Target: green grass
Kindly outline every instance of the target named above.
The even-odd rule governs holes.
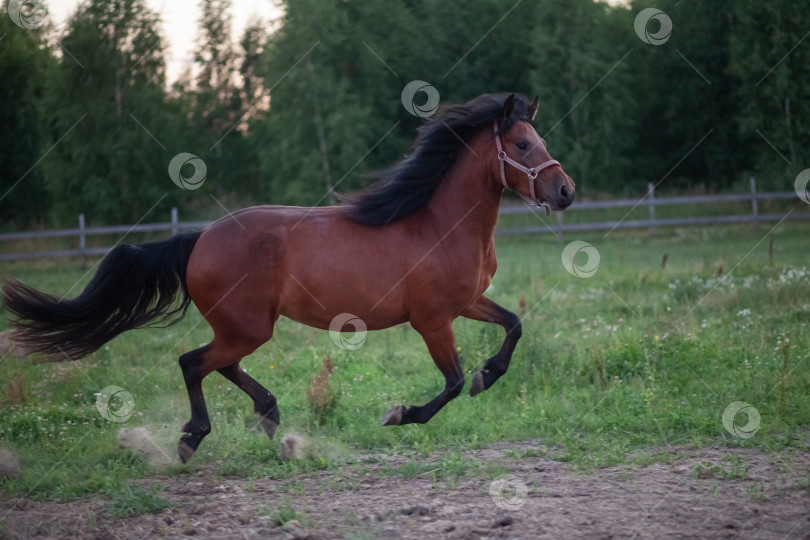
[[[301,473],[326,469],[338,472],[359,455],[375,453],[404,454],[411,462],[387,472],[407,477],[422,474],[450,480],[489,471],[481,461],[460,459],[459,449],[478,449],[496,441],[539,439],[550,457],[587,469],[620,463],[643,465],[669,459],[658,451],[666,445],[805,449],[810,418],[810,331],[809,223],[786,223],[774,229],[774,265],[768,260],[768,224],[755,233],[750,226],[662,229],[656,239],[630,232],[568,234],[565,241],[585,240],[598,249],[602,263],[593,278],[577,278],[564,271],[561,261],[562,246],[549,236],[498,239],[499,268],[490,297],[523,317],[524,334],[508,372],[491,389],[474,398],[462,394],[427,424],[382,429],[378,419],[392,404],[424,404],[438,393],[444,384],[418,335],[408,325],[370,334],[364,346],[354,352],[335,347],[327,332],[280,320],[273,340],[244,361],[243,367],[279,397],[282,423],[278,436],[296,431],[313,441],[316,460],[280,461],[278,441],[269,441],[255,421],[250,400],[222,377],[212,375],[203,382],[213,429],[188,466],[172,465],[160,471],[173,477],[204,469],[224,476],[292,478]],[[161,499],[153,492],[127,494],[128,483],[157,473],[144,459],[117,447],[116,434],[120,427],[146,426],[173,456],[181,425],[189,419],[188,403],[177,356],[210,340],[212,332],[194,309],[181,324],[168,328],[127,332],[87,359],[75,363],[35,364],[11,358],[0,360],[0,446],[12,449],[21,459],[21,477],[0,479],[1,493],[38,499],[70,499],[93,493],[118,493],[120,499],[145,500],[146,511]],[[12,276],[59,296],[90,279],[73,261],[4,264],[0,276]],[[472,373],[501,346],[504,331],[493,325],[458,319],[454,326],[464,372]],[[320,369],[322,356],[329,355],[335,368],[331,384],[340,394],[335,406],[319,423],[308,405],[305,389]],[[135,397],[135,414],[123,425],[104,420],[95,409],[96,392],[109,385],[122,386]],[[735,400],[752,404],[762,416],[759,430],[747,440],[729,434],[720,420],[725,407]],[[6,326],[6,313],[0,313],[0,330]],[[22,378],[22,399],[14,388]],[[668,265],[661,269],[662,254],[668,254]]]
[[[109,493],[105,493],[105,497],[109,499],[108,511],[114,517],[118,518],[127,517],[156,512],[171,506],[171,503],[157,494],[164,489],[160,486],[157,486],[150,491],[137,487],[127,487]]]
[[[450,450],[437,459],[429,461],[412,459],[396,466],[384,465],[381,469],[381,474],[389,476],[396,476],[408,479],[422,477],[431,480],[435,483],[442,482],[448,485],[455,485],[460,480],[476,476],[483,476],[491,478],[509,471],[502,464],[495,462],[489,463],[473,458],[465,458],[458,450]]]
[[[702,461],[694,467],[695,474],[699,478],[718,478],[726,480],[744,480],[747,476],[751,466],[743,464],[743,460],[740,456],[732,455],[726,455],[721,459],[721,463],[715,463],[709,460]]]
[[[273,514],[272,517],[274,524],[278,526],[282,526],[288,522],[294,520],[298,521],[303,524],[311,525],[311,520],[305,516],[297,512],[289,500],[285,500]]]

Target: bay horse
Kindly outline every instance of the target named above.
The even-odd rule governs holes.
[[[325,331],[339,317],[351,313],[372,331],[408,322],[421,336],[446,383],[442,392],[422,406],[395,405],[382,416],[383,426],[425,423],[461,392],[465,381],[454,340],[452,322],[459,317],[499,324],[507,334],[499,351],[472,378],[470,396],[484,391],[505,373],[522,331],[520,318],[483,295],[497,269],[494,234],[502,192],[510,188],[531,203],[564,211],[573,201],[574,183],[549,154],[543,141],[531,125],[539,103],[515,94],[487,94],[460,105],[446,105],[421,127],[409,153],[399,162],[376,174],[377,182],[368,189],[347,197],[341,205],[325,207],[258,206],[239,210],[194,233],[182,234],[162,242],[117,246],[106,255],[88,286],[74,299],[64,301],[10,279],[4,283],[3,304],[13,314],[14,338],[24,349],[51,361],[80,359],[128,329],[178,322],[193,301],[214,332],[211,343],[181,355],[179,361],[191,405],[191,419],[183,426],[177,452],[185,464],[211,429],[201,383],[208,374],[217,371],[250,397],[266,434],[272,438],[280,420],[275,396],[240,368],[240,361],[273,337],[274,323],[282,316]]]

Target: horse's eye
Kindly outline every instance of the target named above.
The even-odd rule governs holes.
[[[521,150],[525,150],[528,148],[528,144],[525,142],[521,141],[521,142],[516,143],[517,148]]]

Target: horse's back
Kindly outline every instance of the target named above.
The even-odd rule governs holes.
[[[226,311],[229,304],[251,305],[251,313],[231,314],[229,318],[243,319],[249,316],[275,321],[280,314],[311,326],[328,329],[335,317],[343,313],[351,313],[364,320],[369,329],[385,328],[408,320],[408,296],[406,292],[408,272],[419,260],[407,248],[413,244],[402,237],[408,234],[400,226],[370,227],[351,222],[340,207],[317,207],[257,206],[235,212],[216,221],[203,231],[190,257],[186,278],[192,299],[203,314],[210,310]]]

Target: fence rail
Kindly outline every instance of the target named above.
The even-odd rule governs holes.
[[[653,184],[648,184],[648,194],[640,200],[630,199],[577,202],[573,208],[578,211],[618,208],[629,208],[628,214],[636,208],[648,208],[648,219],[573,223],[563,223],[563,212],[556,212],[555,224],[506,228],[500,227],[495,231],[498,235],[554,233],[561,242],[565,232],[638,228],[647,228],[654,237],[659,227],[750,222],[755,224],[786,219],[810,219],[810,212],[792,212],[788,215],[759,212],[759,201],[774,200],[799,200],[797,192],[757,192],[755,180],[751,177],[749,193],[692,196],[656,197]],[[211,223],[206,221],[180,222],[177,208],[171,208],[171,221],[158,223],[95,227],[85,227],[85,214],[79,214],[77,228],[70,229],[0,234],[0,243],[7,241],[69,237],[76,237],[78,248],[70,249],[7,253],[0,252],[0,261],[42,258],[71,257],[80,257],[84,263],[89,256],[103,255],[113,247],[87,247],[87,238],[92,236],[149,232],[170,232],[173,236],[182,231],[200,229]],[[745,202],[751,203],[751,212],[746,214],[690,217],[680,218],[656,218],[655,211],[657,207],[673,205]],[[499,215],[511,215],[533,212],[530,208],[522,205],[501,207]]]
[[[499,228],[496,234],[519,234],[554,233],[561,242],[565,231],[609,230],[635,228],[647,228],[653,237],[659,227],[670,226],[718,224],[752,222],[756,226],[761,222],[777,221],[782,220],[810,219],[810,212],[793,212],[788,215],[771,213],[759,213],[759,201],[778,200],[800,200],[796,192],[757,192],[755,178],[750,178],[750,193],[685,196],[677,196],[662,198],[656,198],[653,185],[648,183],[648,193],[643,199],[628,199],[601,201],[586,201],[576,204],[576,210],[627,208],[631,211],[638,207],[648,209],[648,218],[627,220],[563,224],[563,213],[556,212],[556,224],[508,228]],[[692,204],[723,203],[728,202],[751,202],[751,212],[746,214],[709,216],[699,216],[676,218],[656,218],[655,208],[664,206]],[[532,211],[525,207],[511,207],[500,210],[501,215],[517,214]]]

